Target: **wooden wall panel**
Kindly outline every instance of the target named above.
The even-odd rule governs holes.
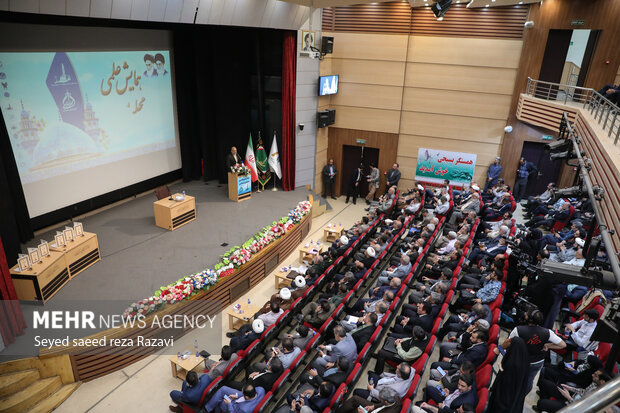
[[[481,39],[445,37],[415,36],[410,36],[407,62],[428,63],[451,65],[502,68],[517,68],[519,64],[519,59],[522,46],[522,40]]]
[[[404,91],[403,103],[402,107],[403,111],[411,111],[433,113],[441,113],[503,120],[507,119],[511,97],[510,95],[468,92],[451,90],[418,88],[410,88],[406,87]]]
[[[406,57],[408,36],[404,35],[388,35],[374,34],[344,33],[340,32],[334,33],[327,33],[323,32],[323,36],[334,36],[334,45],[332,58],[343,58],[369,60],[405,61]]]
[[[341,75],[340,81],[355,83],[385,85],[398,86],[402,86],[404,81],[405,66],[405,62],[363,60],[355,59],[344,59],[335,58],[331,59],[325,59],[324,62],[331,61],[331,66],[330,73]]]
[[[316,151],[315,162],[315,178],[314,187],[316,193],[322,193],[323,185],[322,179],[321,177],[322,169],[327,162],[328,136],[329,131],[327,130],[330,128],[319,128],[317,131]]]
[[[430,114],[415,112],[403,112],[401,122],[401,134],[457,139],[462,142],[459,145],[455,146],[454,151],[464,150],[464,146],[471,145],[476,145],[479,143],[490,143],[499,145],[504,133],[503,129],[506,121],[466,117],[450,115]],[[476,146],[470,146],[472,152],[476,150]]]
[[[438,22],[430,8],[422,7],[412,9],[405,0],[394,2],[381,2],[339,7],[324,8],[322,25],[323,31],[378,33],[412,34],[435,36],[502,38],[521,38],[523,34],[523,25],[526,20],[528,8],[525,4],[504,7],[484,8],[466,8],[464,4],[453,4],[450,10],[446,13],[444,21]]]
[[[385,109],[400,111],[402,104],[402,87],[396,86],[369,85],[365,84],[347,83],[341,81],[339,84],[339,92],[331,97],[331,105],[336,106],[346,106],[370,108]]]
[[[498,68],[492,68],[421,63],[408,63],[406,67],[405,86],[427,88],[429,87],[454,90],[504,94],[511,95],[516,73],[516,69]]]
[[[342,106],[331,106],[336,110],[336,121],[333,127],[337,128],[354,129],[392,133],[399,133],[400,111],[396,110],[368,109],[368,108]]]
[[[344,129],[330,126],[329,130],[328,159],[334,159],[337,166],[342,165],[342,151],[343,145],[361,146],[356,143],[356,139],[366,139],[365,147],[375,148],[379,148],[379,156],[378,167],[381,173],[382,179],[378,193],[385,193],[385,179],[383,173],[391,168],[397,157],[398,139],[398,135],[394,133],[385,133],[366,130]],[[336,196],[340,196],[341,180],[350,178],[344,177],[340,173],[336,175],[335,190]]]

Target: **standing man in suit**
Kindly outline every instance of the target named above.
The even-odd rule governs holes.
[[[353,172],[349,183],[349,187],[346,198],[345,203],[349,203],[349,199],[351,196],[353,200],[353,204],[356,204],[356,200],[359,193],[360,185],[362,181],[362,168],[360,164]]]
[[[226,166],[227,172],[231,172],[231,167],[242,162],[242,160],[240,156],[237,152],[237,148],[233,146],[231,149],[231,152],[227,155],[226,160]]]
[[[327,198],[326,197],[329,190],[332,199],[336,199],[334,196],[334,188],[335,178],[337,173],[337,169],[334,163],[334,159],[330,159],[327,165],[323,169],[322,173],[323,177],[323,198]]]
[[[489,165],[487,172],[487,179],[484,187],[483,192],[487,193],[487,190],[495,186],[501,174],[503,169],[500,163],[501,159],[498,155],[493,163]]]
[[[371,172],[367,177],[367,181],[369,184],[369,192],[365,199],[368,206],[374,199],[376,190],[380,187],[380,173],[378,168],[374,164],[370,164]]]
[[[516,202],[520,202],[521,198],[523,198],[528,181],[530,176],[538,171],[536,166],[531,162],[526,160],[522,157],[519,162],[519,166],[517,170],[517,174],[516,178],[513,192]]]
[[[394,186],[398,186],[398,183],[401,177],[401,173],[399,169],[399,165],[398,163],[394,163],[392,169],[389,170],[386,174],[386,181],[387,185],[386,186],[389,191],[390,187]]]

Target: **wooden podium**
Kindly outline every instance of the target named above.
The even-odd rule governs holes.
[[[196,219],[195,198],[185,194],[185,199],[181,201],[176,201],[175,197],[182,194],[175,194],[171,196],[174,199],[167,198],[154,202],[154,206],[155,224],[160,227],[172,231],[177,228]]]
[[[251,175],[238,175],[237,173],[229,172],[228,175],[228,191],[229,199],[238,202],[251,198],[252,190],[252,186]]]
[[[33,265],[31,269],[27,271],[20,272],[18,264],[11,268],[10,272],[17,295],[19,300],[33,302],[43,304],[47,301],[63,286],[68,282],[70,278],[65,259],[65,254],[57,251],[50,251],[50,256],[42,258],[40,262]]]
[[[76,237],[74,241],[70,241],[63,247],[58,247],[53,244],[49,244],[51,252],[52,251],[64,253],[65,261],[69,271],[70,278],[72,278],[97,262],[101,260],[97,236],[95,233],[84,232],[84,236]]]

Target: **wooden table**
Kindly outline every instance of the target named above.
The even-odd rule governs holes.
[[[333,242],[339,239],[343,234],[344,230],[344,226],[342,225],[330,224],[330,225],[323,228],[323,234],[324,232],[323,238],[325,242]]]
[[[201,356],[196,357],[195,353],[190,355],[187,359],[181,359],[176,355],[169,358],[171,365],[171,370],[173,378],[178,378],[184,381],[188,372],[193,370],[200,366],[205,359]]]
[[[27,271],[19,271],[18,264],[9,270],[14,284],[18,299],[42,304],[49,300],[58,290],[68,282],[70,278],[64,253],[54,251],[50,251],[50,255],[42,258],[40,262],[33,265],[31,269]]]
[[[154,207],[155,225],[171,231],[196,219],[196,215],[195,198],[185,194],[185,199],[181,201],[176,201],[175,197],[181,195],[177,193],[170,196],[174,199],[166,198],[154,202]]]
[[[241,307],[241,313],[233,309],[228,312],[229,320],[229,330],[238,330],[242,324],[252,323],[254,314],[260,310],[260,307],[250,304],[249,306],[246,301],[245,303],[239,303]]]
[[[54,243],[49,244],[50,250],[63,253],[65,257],[66,265],[69,271],[69,275],[71,279],[84,270],[101,260],[97,235],[93,233],[84,232],[84,236],[78,236],[72,241],[68,241],[64,247],[59,247]]]
[[[286,273],[285,271],[280,270],[274,274],[275,282],[275,287],[278,291],[282,288],[291,286],[293,279],[287,277],[293,271],[287,269]]]
[[[311,262],[313,257],[317,254],[318,254],[322,253],[324,249],[324,245],[322,243],[318,248],[316,244],[312,244],[307,246],[306,245],[302,246],[299,251],[300,255],[299,256],[299,261],[300,263],[307,262]],[[310,253],[312,249],[317,250],[317,253],[315,254]]]

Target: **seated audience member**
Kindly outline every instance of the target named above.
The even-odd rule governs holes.
[[[237,357],[236,353],[232,352],[232,348],[228,345],[224,345],[221,350],[220,358],[218,362],[215,362],[209,359],[205,360],[206,366],[209,370],[208,375],[213,379],[218,378],[216,377],[221,376],[226,369]]]
[[[582,388],[572,386],[565,384],[558,386],[553,382],[543,379],[539,381],[539,386],[540,398],[535,406],[531,406],[535,412],[543,412],[553,413],[561,409],[568,404],[580,399],[587,395],[611,380],[611,376],[604,370],[600,369],[592,374],[592,383],[588,387]]]
[[[242,391],[245,386],[249,384],[256,388],[261,387],[268,390],[272,388],[273,383],[278,379],[285,369],[283,366],[281,361],[276,357],[272,357],[266,364],[258,363],[255,365],[262,364],[262,368],[258,369],[251,367],[246,372],[247,376],[244,382],[233,381],[229,382],[228,386],[235,389]]]
[[[608,99],[611,103],[616,104],[616,105],[620,103],[620,85],[618,85],[606,84],[599,92],[601,95]]]
[[[423,276],[421,282],[416,283],[413,287],[414,291],[411,292],[408,300],[410,304],[416,303],[420,303],[426,299],[426,297],[436,294],[438,301],[443,302],[445,295],[449,289],[452,281],[453,271],[447,268],[446,268],[442,270],[440,277],[436,280]]]
[[[341,326],[337,325],[333,330],[334,337],[336,341],[336,345],[318,345],[318,351],[319,356],[313,363],[313,367],[323,374],[325,370],[332,368],[340,356],[345,356],[350,362],[354,362],[357,356],[357,346],[351,335]]]
[[[330,304],[326,300],[320,302],[320,304],[316,302],[312,302],[302,309],[302,321],[306,322],[318,330],[326,320],[330,317],[332,309]]]
[[[501,236],[502,237],[498,237],[497,243],[492,243],[490,246],[483,243],[478,247],[473,250],[469,257],[469,261],[473,263],[478,263],[484,259],[488,261],[495,259],[498,255],[506,253],[507,247],[507,243],[505,237]]]
[[[182,391],[174,390],[169,393],[172,401],[178,404],[182,403],[198,404],[204,391],[212,381],[211,377],[204,373],[199,379],[196,372],[190,370],[182,384]],[[179,406],[171,406],[168,407],[171,411],[180,413],[184,410]]]
[[[541,205],[545,205],[553,199],[554,192],[556,188],[554,183],[550,182],[547,186],[546,190],[541,194],[536,196],[532,196],[528,197],[528,200],[524,207],[528,213],[534,209]],[[524,216],[525,218],[529,218],[528,216]]]
[[[379,351],[375,368],[375,373],[380,374],[384,372],[385,361],[391,361],[399,363],[406,362],[410,364],[422,355],[429,341],[429,337],[425,330],[419,326],[413,326],[413,336],[409,338],[388,338],[383,348]]]
[[[446,394],[444,400],[436,406],[423,402],[418,406],[413,406],[411,412],[414,413],[449,413],[458,412],[458,408],[465,404],[476,405],[477,403],[477,395],[473,387],[474,379],[473,375],[463,375],[458,378],[457,389],[451,393],[446,389],[443,390]]]
[[[281,339],[290,338],[293,340],[293,345],[298,348],[302,350],[306,347],[307,343],[314,337],[315,332],[304,325],[300,323],[295,330],[295,334],[290,334],[286,333],[282,335]],[[278,347],[282,348],[282,343]]]
[[[303,295],[306,289],[296,289],[292,291],[288,288],[283,288],[277,293],[271,296],[270,300],[264,304],[264,306],[259,310],[257,314],[267,314],[271,312],[271,302],[277,303],[279,307],[283,312],[289,309],[295,300]]]
[[[264,324],[262,320],[254,320],[251,326],[250,330],[245,329],[243,333],[232,337],[230,343],[231,351],[235,353],[248,347],[251,343],[260,338],[260,337],[264,330]]]
[[[570,203],[564,202],[557,210],[553,210],[546,214],[542,216],[533,216],[531,220],[526,222],[525,225],[530,228],[533,228],[543,226],[550,228],[554,226],[558,222],[564,222],[568,220],[570,216]]]
[[[464,330],[457,332],[448,332],[448,341],[440,343],[439,352],[440,359],[445,357],[450,358],[463,351],[471,346],[471,337],[474,331],[478,331],[483,332],[488,334],[490,323],[484,319],[479,319],[475,321]]]
[[[377,402],[372,402],[364,398],[355,395],[345,401],[341,407],[335,412],[340,413],[359,413],[362,407],[366,412],[375,411],[379,411],[383,413],[399,413],[401,410],[401,399],[394,390],[388,387],[384,387],[379,392]]]
[[[445,374],[436,380],[432,379],[428,380],[426,385],[425,400],[426,401],[432,400],[437,403],[442,402],[447,394],[453,393],[457,388],[460,376],[465,375],[471,375],[475,374],[475,366],[469,361],[465,361],[455,373],[449,374]],[[445,391],[443,395],[437,388],[440,387]],[[446,388],[449,392],[445,392]]]
[[[245,413],[252,413],[255,408],[261,401],[265,394],[265,390],[261,387],[255,388],[249,384],[244,387],[242,393],[237,390],[227,386],[223,386],[215,393],[204,407],[207,413],[228,411],[226,412]]]
[[[485,280],[483,286],[476,291],[473,289],[469,289],[463,290],[455,303],[449,306],[451,312],[457,313],[457,310],[467,305],[472,305],[476,303],[488,304],[494,301],[498,297],[501,286],[501,281],[498,279],[500,271],[495,271],[490,274],[490,278]]]
[[[401,398],[406,394],[413,379],[416,371],[407,363],[403,362],[396,369],[395,374],[385,372],[380,375],[370,372],[368,374],[368,384],[366,389],[355,389],[352,394],[370,401],[378,401],[380,391],[384,388],[390,388],[395,391],[397,395]]]
[[[458,265],[460,258],[462,254],[462,250],[454,250],[445,260],[443,257],[435,259],[436,260],[429,259],[430,262],[426,263],[423,271],[422,272],[422,276],[424,276],[435,279],[439,277],[443,269],[447,268],[454,271]]]
[[[294,343],[293,338],[287,337],[282,340],[282,349],[275,347],[270,350],[271,359],[275,357],[279,359],[282,363],[284,369],[287,369],[301,352],[300,348],[295,346]],[[256,363],[259,365],[259,369],[262,370],[264,364],[260,363]]]
[[[358,354],[363,348],[373,334],[378,323],[378,315],[373,312],[368,312],[359,320],[356,326],[350,333],[356,344]]]
[[[469,200],[465,202],[454,210],[448,222],[451,226],[455,225],[457,221],[461,221],[472,211],[477,215],[480,211],[480,197],[478,193],[474,192]]]
[[[582,319],[566,325],[565,328],[566,334],[568,338],[565,341],[567,345],[567,350],[571,351],[575,350],[580,351],[594,351],[598,345],[598,342],[592,342],[591,337],[597,325],[597,321],[599,317],[598,311],[594,309],[589,309],[584,312]]]
[[[603,369],[603,362],[595,355],[590,355],[584,360],[576,360],[565,364],[560,362],[558,365],[546,365],[541,371],[539,380],[544,379],[551,381],[557,385],[573,383],[578,387],[584,388],[590,385],[592,382],[593,373],[600,369]]]
[[[340,356],[334,366],[326,370],[321,374],[319,374],[318,370],[313,368],[303,373],[300,377],[300,385],[292,395],[294,397],[298,394],[300,394],[309,389],[317,389],[322,382],[327,381],[333,384],[336,388],[346,379],[347,375],[351,369],[352,365],[345,356]]]
[[[466,329],[480,319],[490,322],[487,318],[490,315],[488,307],[480,303],[476,303],[471,307],[471,311],[452,315],[445,321],[443,325],[437,333],[438,340],[442,340],[449,332],[459,333]]]
[[[317,389],[313,388],[308,389],[299,395],[299,399],[288,396],[289,405],[281,406],[275,413],[292,413],[301,412],[305,407],[309,408],[311,412],[321,412],[328,406],[336,388],[331,382],[323,381]]]
[[[425,301],[416,305],[416,312],[405,312],[397,317],[393,329],[392,337],[403,338],[411,337],[414,326],[419,326],[426,331],[430,332],[435,318],[431,315],[432,311],[432,303]]]
[[[454,357],[445,357],[439,361],[435,362],[431,364],[431,377],[436,378],[441,376],[436,368],[440,367],[445,371],[449,373],[455,371],[466,361],[470,361],[477,367],[481,365],[486,358],[488,351],[488,333],[481,330],[476,330],[471,334],[470,343],[471,341],[471,346]]]
[[[412,265],[411,265],[409,256],[403,254],[400,258],[400,265],[393,270],[384,270],[381,275],[378,279],[377,285],[387,284],[394,278],[398,278],[404,280],[411,270]]]

